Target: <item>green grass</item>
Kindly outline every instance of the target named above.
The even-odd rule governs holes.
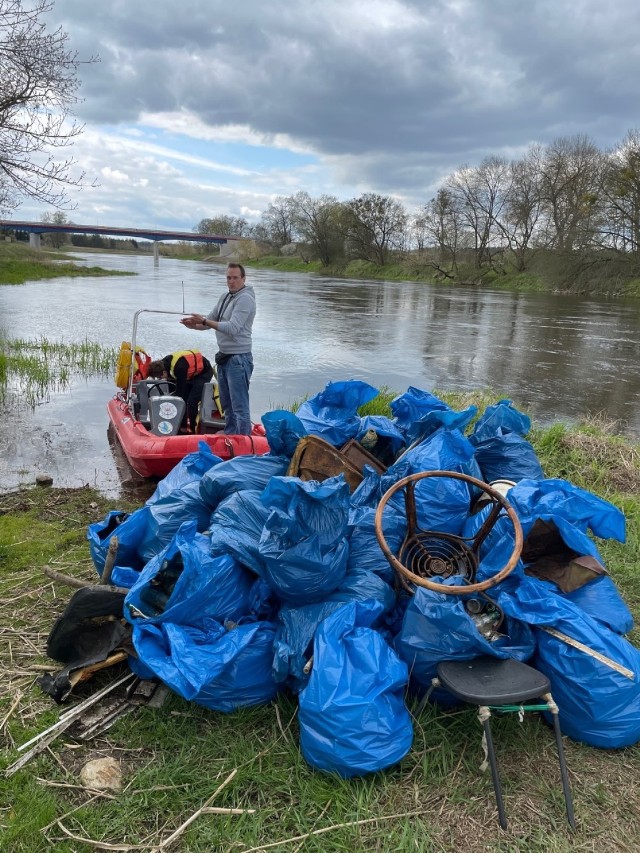
[[[87,841],[151,850],[195,813],[222,784],[213,806],[256,810],[239,815],[201,814],[169,849],[189,853],[246,853],[250,851],[363,851],[440,851],[564,853],[575,850],[636,851],[640,826],[638,795],[640,776],[639,746],[617,751],[599,750],[565,739],[578,828],[574,835],[567,828],[552,733],[535,714],[497,718],[494,727],[509,826],[505,833],[498,828],[490,776],[478,770],[483,757],[479,726],[473,708],[446,712],[429,704],[415,720],[414,746],[403,761],[386,772],[348,781],[316,772],[305,763],[299,749],[295,697],[283,694],[273,705],[226,714],[214,713],[174,696],[159,710],[139,708],[95,740],[77,744],[69,732],[0,786],[0,848],[15,853],[74,853],[95,848]],[[92,582],[96,578],[85,537],[87,525],[104,517],[114,504],[87,487],[76,490],[31,489],[0,496],[0,657],[4,677],[0,689],[0,727],[4,736],[0,767],[6,767],[18,757],[15,747],[53,723],[61,711],[34,685],[41,666],[58,667],[44,656],[47,633],[72,593],[42,575],[43,564]],[[640,613],[640,447],[635,443],[603,430],[604,424],[590,423],[571,427],[534,428],[530,436],[547,476],[565,478],[613,502],[627,514],[627,543],[598,542],[607,566],[636,617]],[[109,797],[82,790],[78,771],[88,759],[110,755],[119,760],[123,773],[123,790]],[[494,402],[498,398],[485,391],[445,397],[455,409]],[[369,414],[386,413],[394,393],[383,388],[378,400],[368,404]],[[87,696],[115,676],[103,672],[77,692]],[[123,497],[118,508],[134,509],[141,501]],[[630,637],[638,645],[637,630]]]
[[[66,388],[71,378],[77,376],[107,375],[114,370],[118,353],[114,348],[106,348],[86,340],[82,343],[70,344],[49,341],[45,338],[34,340],[13,339],[9,340],[0,338],[0,402],[5,402],[9,399],[22,402],[32,406],[46,398],[49,392]]]
[[[136,275],[132,272],[107,270],[96,266],[89,267],[75,264],[64,254],[32,249],[25,244],[0,242],[0,285],[16,285],[31,281],[61,277],[67,277],[129,275]]]

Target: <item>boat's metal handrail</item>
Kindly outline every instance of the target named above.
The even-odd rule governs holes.
[[[127,386],[126,398],[129,402],[132,392],[136,349],[136,342],[138,319],[142,313],[152,313],[172,315],[183,316],[189,316],[188,312],[182,311],[175,311],[156,309],[140,309],[134,313],[131,346],[131,360],[129,368],[129,376]]]

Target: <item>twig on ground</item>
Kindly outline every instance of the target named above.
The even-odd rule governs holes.
[[[85,844],[91,845],[97,849],[111,851],[122,851],[125,853],[128,851],[150,850],[149,845],[137,845],[115,844],[111,844],[81,837],[72,833],[62,824],[60,820],[56,820],[56,825],[60,827],[64,834],[73,840]]]
[[[3,719],[0,723],[0,734],[4,729],[7,722],[11,716],[21,700],[23,695],[23,691],[18,691],[14,701]]]
[[[320,822],[330,807],[333,801],[329,800],[318,816],[314,821],[315,827]],[[301,841],[295,849],[293,853],[298,853],[302,849],[304,845],[304,841]]]
[[[35,781],[49,787],[55,787],[79,790],[92,794],[95,796],[102,796],[111,799],[118,799],[115,795],[95,789],[86,788],[84,785],[61,782],[56,782],[39,777],[35,777]],[[53,826],[55,822],[54,820],[49,826]],[[67,816],[63,815],[60,819],[62,819]]]
[[[113,535],[110,540],[102,574],[100,580],[100,585],[109,585],[110,583],[112,571],[114,567],[117,555],[119,544],[118,536]]]
[[[158,845],[156,849],[159,851],[164,850],[183,834],[186,829],[203,813],[203,809],[208,807],[218,794],[230,783],[237,773],[237,768],[235,768],[218,787],[202,806],[167,838]]]
[[[98,585],[95,581],[80,579],[64,574],[53,569],[46,564],[43,568],[43,573],[52,579],[58,582],[76,589],[81,589]],[[103,584],[113,591],[126,593],[128,590],[122,587],[116,586],[109,584]]]
[[[295,842],[304,840],[310,837],[321,835],[339,829],[366,825],[374,823],[398,819],[418,816],[426,813],[430,810],[422,807],[422,809],[414,811],[381,816],[365,819],[337,824],[315,830],[293,837],[247,849],[242,853],[257,853],[260,851]]]
[[[227,814],[231,815],[250,814],[256,814],[256,809],[231,808],[217,807],[204,807],[200,810],[200,814]]]
[[[105,794],[102,792],[93,792],[93,794],[90,798],[74,807],[74,808],[64,814],[59,818],[55,818],[52,822],[41,828],[40,832],[44,833],[55,825],[60,821],[64,819],[98,799]],[[68,786],[71,787],[81,787],[79,786]]]
[[[290,723],[288,724],[287,729],[284,728],[282,722],[279,709],[277,704],[274,704],[274,707],[277,723],[284,740],[286,741],[290,739],[289,738],[287,732],[288,727]]]

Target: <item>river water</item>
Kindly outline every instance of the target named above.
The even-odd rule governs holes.
[[[620,431],[640,435],[640,304],[632,301],[606,301],[542,294],[523,294],[464,287],[437,286],[423,283],[349,280],[249,268],[247,279],[255,288],[259,307],[254,328],[254,373],[250,400],[255,421],[267,410],[319,392],[330,381],[354,378],[401,393],[411,385],[430,391],[491,388],[527,410],[537,423],[567,422],[598,413],[618,422]],[[224,264],[161,259],[157,267],[149,256],[78,254],[76,262],[135,272],[134,277],[64,278],[0,287],[0,333],[10,338],[72,342],[90,341],[113,347],[130,338],[134,312],[140,308],[208,312],[226,286]],[[34,409],[14,404],[3,411],[0,426],[0,490],[31,482],[37,473],[50,473],[59,487],[89,484],[114,497],[120,493],[123,473],[119,457],[107,440],[106,402],[115,391],[111,379],[75,380],[69,389],[52,393]],[[137,341],[155,358],[177,349],[196,347],[212,358],[216,348],[214,333],[185,330],[176,316],[141,315]]]

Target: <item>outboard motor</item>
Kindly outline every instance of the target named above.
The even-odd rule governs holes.
[[[183,399],[177,396],[149,396],[150,425],[152,433],[159,436],[170,436],[178,434],[185,414],[185,403]]]

